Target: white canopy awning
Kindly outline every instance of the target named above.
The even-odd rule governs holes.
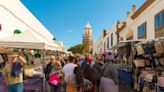
[[[125,41],[121,41],[116,45],[109,49],[112,50],[122,47],[126,46],[126,43],[131,42],[131,43],[134,42],[142,42],[146,40],[129,40]]]
[[[51,41],[50,41],[45,38],[44,38],[38,34],[32,31],[28,30],[18,35],[4,38],[0,39],[0,46],[2,47],[6,47],[21,48],[35,49],[39,49],[54,50],[60,50],[60,47],[56,44]]]

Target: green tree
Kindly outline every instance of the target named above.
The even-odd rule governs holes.
[[[87,45],[82,44],[78,44],[78,45],[73,46],[68,49],[68,51],[70,51],[75,54],[79,53],[82,54],[83,53],[86,46]]]

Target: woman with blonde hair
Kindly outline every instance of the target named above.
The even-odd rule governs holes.
[[[62,72],[61,68],[62,70],[60,62],[56,61],[55,56],[51,56],[50,58],[50,62],[47,66],[45,72],[46,78],[50,86],[51,90],[51,92],[60,92],[59,86],[60,82],[60,78],[62,74]]]

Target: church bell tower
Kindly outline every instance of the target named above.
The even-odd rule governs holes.
[[[92,28],[89,22],[90,21],[88,21],[84,29],[83,40],[83,44],[87,45],[86,46],[85,51],[87,53],[91,53],[93,48],[93,41]]]

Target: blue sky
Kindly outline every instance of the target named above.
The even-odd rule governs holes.
[[[95,43],[100,33],[103,29],[107,29],[111,28],[114,22],[119,19],[125,19],[126,17],[126,12],[128,11],[132,11],[132,4],[136,4],[138,9],[141,6],[145,0],[21,0],[22,2],[33,14],[57,39],[58,40],[63,41],[66,48],[70,48],[69,47],[74,45],[79,44],[82,42],[82,36],[86,22],[89,21],[92,27],[94,37],[94,41]]]

